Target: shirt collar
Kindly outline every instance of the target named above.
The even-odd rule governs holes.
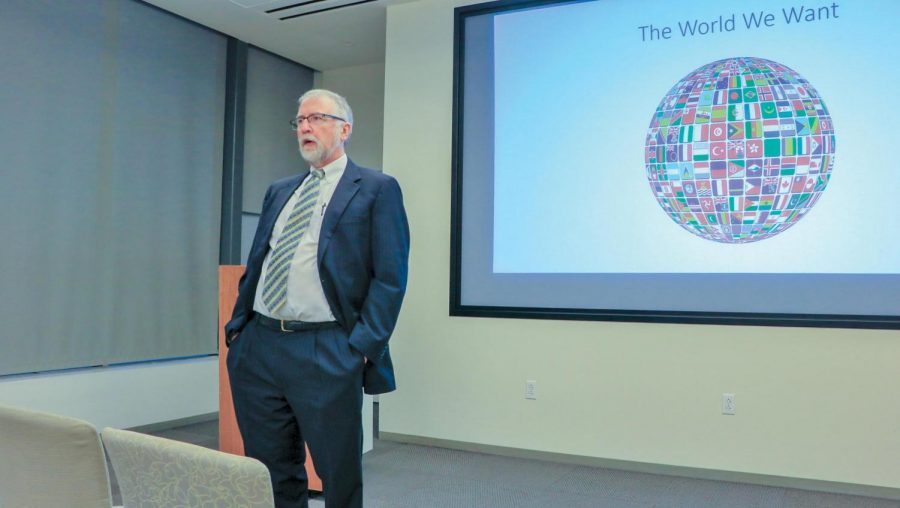
[[[339,179],[347,165],[348,158],[345,152],[341,157],[324,166],[322,169],[324,172],[324,180],[329,183]]]

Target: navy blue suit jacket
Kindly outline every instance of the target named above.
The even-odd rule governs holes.
[[[395,325],[406,289],[409,246],[409,230],[400,188],[396,180],[385,174],[357,166],[350,159],[327,207],[319,237],[318,266],[323,289],[332,313],[348,335],[351,346],[368,358],[364,376],[364,393],[375,394],[393,391],[396,385],[388,344]],[[239,293],[231,319],[225,326],[226,337],[241,330],[252,317],[254,300],[274,225],[283,207],[308,172],[276,181],[268,189],[244,274],[239,283]]]

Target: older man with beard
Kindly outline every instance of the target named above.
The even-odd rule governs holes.
[[[326,508],[362,508],[362,391],[373,395],[396,389],[388,343],[398,316],[406,286],[409,232],[399,184],[390,176],[357,166],[347,158],[343,148],[352,133],[353,115],[345,98],[326,90],[310,90],[299,99],[299,110],[291,125],[295,129],[301,155],[311,167],[300,174],[274,182],[267,191],[234,311],[225,329],[229,349],[227,361],[235,409],[246,454],[263,462],[270,469],[277,507],[308,507],[308,497],[304,444],[308,444],[323,485]]]

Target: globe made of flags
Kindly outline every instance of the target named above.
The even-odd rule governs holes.
[[[835,137],[831,118],[823,100],[813,86],[797,72],[777,62],[755,57],[735,57],[709,63],[691,72],[675,84],[663,98],[652,117],[645,145],[645,166],[649,183],[661,207],[679,226],[702,238],[724,243],[745,243],[766,239],[789,229],[808,213],[827,187],[834,166]]]

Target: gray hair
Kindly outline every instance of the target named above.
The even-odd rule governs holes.
[[[347,121],[352,127],[353,121],[353,113],[346,99],[342,96],[329,90],[321,89],[313,89],[304,93],[298,100],[298,106],[302,105],[305,100],[316,97],[325,97],[330,99],[337,106],[339,115]]]

